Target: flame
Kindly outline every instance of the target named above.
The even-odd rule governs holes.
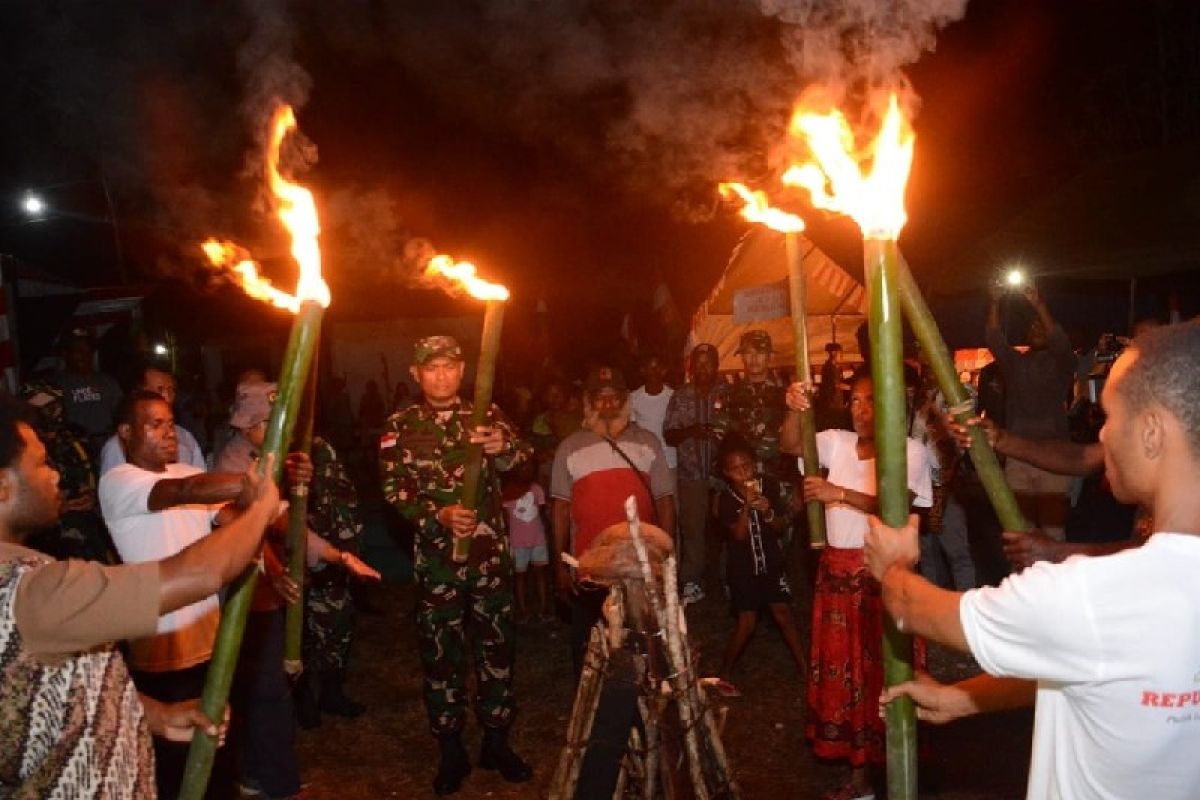
[[[258,265],[245,249],[233,243],[210,239],[201,244],[201,249],[214,266],[224,270],[248,295],[296,313],[304,301],[314,301],[327,308],[331,300],[330,290],[321,275],[321,255],[318,242],[320,227],[314,199],[310,191],[298,184],[285,179],[278,171],[281,145],[285,137],[297,127],[291,106],[281,105],[273,115],[266,162],[267,182],[274,198],[275,210],[291,238],[291,253],[300,268],[296,294],[289,294],[275,287],[258,273]]]
[[[719,183],[718,189],[724,199],[730,199],[734,193],[741,198],[744,204],[740,212],[744,218],[752,222],[759,223],[773,230],[785,233],[797,233],[806,229],[803,220],[799,217],[770,206],[765,192],[751,190],[743,184],[734,182]]]
[[[447,255],[437,255],[430,260],[425,271],[425,277],[445,279],[459,286],[474,298],[487,301],[506,301],[509,297],[509,291],[502,285],[491,283],[479,277],[475,266],[468,262],[456,262]]]
[[[838,110],[823,114],[798,110],[791,122],[792,133],[805,139],[816,161],[790,167],[781,178],[785,185],[801,187],[808,190],[815,206],[848,215],[854,219],[867,239],[896,239],[907,220],[904,204],[904,194],[912,162],[915,135],[900,111],[897,96],[892,94],[878,134],[868,151],[873,163],[868,174],[854,156],[854,136],[844,115]]]

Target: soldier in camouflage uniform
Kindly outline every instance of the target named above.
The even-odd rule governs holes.
[[[345,696],[344,686],[355,615],[350,584],[352,577],[348,571],[325,564],[319,564],[306,576],[303,649],[304,668],[298,688],[298,715],[303,726],[309,728],[319,724],[321,711],[348,718],[357,718],[366,709]],[[308,524],[317,535],[341,551],[357,555],[363,530],[356,487],[331,444],[319,435],[313,439],[310,454],[314,471],[308,498]]]
[[[411,373],[423,391],[423,401],[391,415],[380,442],[380,468],[385,498],[417,526],[414,563],[418,587],[417,626],[425,679],[424,697],[432,731],[438,739],[441,757],[433,788],[439,796],[457,792],[471,767],[460,737],[466,714],[467,669],[473,656],[476,678],[476,712],[485,732],[479,766],[498,770],[510,782],[528,781],[533,771],[507,745],[507,732],[515,713],[511,688],[514,648],[513,603],[513,567],[501,506],[497,470],[506,471],[530,456],[530,447],[518,441],[511,425],[495,405],[489,411],[484,425],[472,434],[467,428],[473,405],[457,396],[465,369],[460,346],[450,336],[431,336],[417,341]],[[463,508],[461,496],[465,455],[471,442],[483,445],[485,457],[478,512]],[[465,564],[451,560],[455,536],[471,536],[470,556]]]
[[[110,540],[99,514],[96,498],[96,474],[83,436],[66,422],[62,390],[47,381],[35,380],[21,385],[20,397],[36,410],[35,427],[47,450],[47,459],[59,474],[59,488],[63,501],[60,518],[55,526],[39,531],[28,539],[29,545],[61,560],[72,558],[109,563],[114,562]]]
[[[769,375],[769,361],[774,348],[769,335],[765,330],[755,329],[743,333],[736,354],[742,356],[745,372],[744,379],[735,384],[723,386],[714,402],[713,428],[718,437],[722,439],[731,432],[736,433],[752,445],[754,449],[759,473],[786,482],[789,476],[781,470],[780,430],[786,414],[785,387]]]

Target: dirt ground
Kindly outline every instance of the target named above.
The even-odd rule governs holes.
[[[412,586],[379,587],[370,596],[379,613],[360,616],[348,693],[371,706],[366,716],[354,721],[327,718],[318,729],[300,733],[299,748],[309,798],[433,798],[430,786],[437,759],[436,744],[428,732],[420,694],[421,672],[415,649]],[[732,701],[723,739],[745,799],[814,798],[841,780],[843,768],[815,760],[803,738],[804,688],[773,625],[764,620],[733,676],[744,696]],[[511,739],[516,750],[534,766],[536,776],[531,784],[509,785],[495,773],[474,771],[455,798],[543,798],[562,743],[574,693],[565,625],[555,623],[520,627],[515,685],[519,714]],[[927,756],[921,762],[921,796],[958,800],[1024,797],[1032,716],[1027,712],[1010,712],[924,730]],[[732,622],[724,599],[710,598],[688,609],[690,632],[706,670],[713,671]],[[965,677],[978,670],[970,659],[933,648],[930,655],[930,670],[941,679]],[[803,639],[807,641],[810,598],[801,590],[795,604]],[[465,736],[473,756],[477,753],[480,732],[472,723]],[[804,575],[804,563],[796,563],[792,574]]]

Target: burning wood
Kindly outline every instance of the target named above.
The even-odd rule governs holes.
[[[685,795],[703,799],[739,797],[719,735],[717,721],[693,667],[683,609],[679,606],[671,541],[663,531],[639,521],[634,498],[626,500],[627,522],[607,528],[579,564],[588,577],[611,584],[603,621],[593,629],[563,751],[548,793],[551,800],[563,800],[577,796],[584,763],[588,779],[608,782],[588,784],[588,791],[608,794],[610,787],[645,798],[656,797],[660,779],[665,797]],[[592,725],[605,718],[608,741],[595,740]],[[673,768],[681,759],[686,765],[686,788],[677,785],[684,777]],[[632,722],[640,717],[645,735],[634,735]],[[625,742],[624,752],[613,753],[610,740]],[[628,724],[618,732],[611,728],[614,718]],[[637,689],[633,696],[627,691],[631,683]]]

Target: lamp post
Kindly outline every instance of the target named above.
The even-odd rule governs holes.
[[[101,175],[100,178],[71,181],[34,188],[24,192],[19,203],[20,209],[29,222],[37,222],[45,219],[52,215],[54,208],[43,193],[78,185],[93,184],[100,186],[105,202],[107,214],[102,221],[111,227],[113,244],[120,282],[127,283],[126,269],[117,216],[110,189],[106,180]],[[83,214],[61,212],[60,216],[67,216],[85,221],[94,221],[96,219]]]

